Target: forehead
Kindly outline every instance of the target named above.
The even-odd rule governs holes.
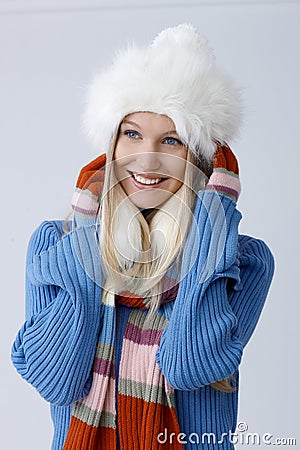
[[[165,130],[169,131],[170,130],[176,132],[176,128],[174,123],[171,118],[165,115],[155,113],[151,112],[138,112],[132,113],[124,117],[122,123],[131,123],[145,129]]]

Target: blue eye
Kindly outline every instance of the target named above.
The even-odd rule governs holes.
[[[139,137],[139,133],[135,132],[137,131],[131,130],[128,130],[124,131],[124,134],[131,139],[138,139]]]
[[[172,137],[168,137],[164,140],[167,145],[182,145],[182,143],[177,139]]]

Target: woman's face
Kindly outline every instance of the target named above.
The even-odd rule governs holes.
[[[130,197],[131,201],[139,208],[153,208],[162,204],[181,187],[184,177],[186,161],[188,151],[177,134],[173,121],[167,116],[149,112],[138,112],[126,116],[120,126],[114,154],[115,173],[117,178],[126,194]]]

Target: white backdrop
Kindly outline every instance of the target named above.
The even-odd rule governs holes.
[[[177,1],[165,1],[163,8],[158,1],[131,2],[97,1],[0,1],[0,121],[2,199],[1,244],[2,251],[1,278],[2,309],[1,340],[1,448],[8,450],[38,450],[50,448],[52,430],[48,407],[32,387],[22,380],[11,364],[9,358],[11,345],[24,317],[24,267],[27,242],[34,228],[45,219],[64,218],[69,211],[69,203],[78,170],[98,153],[86,141],[80,130],[84,86],[96,70],[110,61],[113,53],[129,39],[147,43],[161,28],[191,21],[207,37],[214,48],[219,65],[232,74],[244,90],[245,116],[241,135],[232,147],[240,162],[242,189],[239,206],[243,216],[239,231],[264,239],[272,250],[276,260],[276,272],[266,305],[254,335],[245,350],[241,370],[239,421],[247,423],[249,432],[270,433],[276,438],[295,437],[300,448],[299,421],[299,348],[299,294],[298,290],[299,252],[299,139],[300,67],[299,63],[300,39],[300,3],[290,1],[248,1],[190,2],[188,7]],[[237,450],[257,447],[238,444]],[[262,444],[257,448],[271,448]]]

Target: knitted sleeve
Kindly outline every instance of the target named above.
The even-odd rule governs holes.
[[[238,263],[240,274],[240,283],[236,288],[228,290],[228,299],[231,308],[237,319],[239,330],[239,338],[244,348],[249,341],[255,329],[264,306],[275,270],[275,265],[274,258],[269,248],[264,241],[245,235],[240,235],[239,240],[238,253],[239,251]]]
[[[171,387],[182,390],[192,390],[222,379],[234,373],[241,361],[244,348],[257,322],[269,289],[274,269],[273,258],[268,248],[263,242],[254,239],[239,252],[238,227],[241,216],[233,201],[224,196],[211,193],[200,193],[194,213],[200,240],[195,239],[195,228],[191,230],[183,255],[183,267],[196,250],[197,254],[196,262],[181,282],[169,323],[164,330],[156,357],[159,366]],[[220,206],[223,213],[223,219],[219,220]],[[224,222],[226,227],[222,232]],[[213,258],[217,253],[219,258]]]
[[[23,378],[35,387],[43,398],[55,405],[67,405],[86,395],[90,387],[90,376],[98,335],[100,320],[101,287],[99,269],[99,255],[96,251],[95,228],[91,226],[79,229],[60,238],[53,222],[43,222],[32,235],[28,248],[26,266],[26,321],[18,333],[12,348],[12,362]],[[82,265],[86,261],[87,269]]]

